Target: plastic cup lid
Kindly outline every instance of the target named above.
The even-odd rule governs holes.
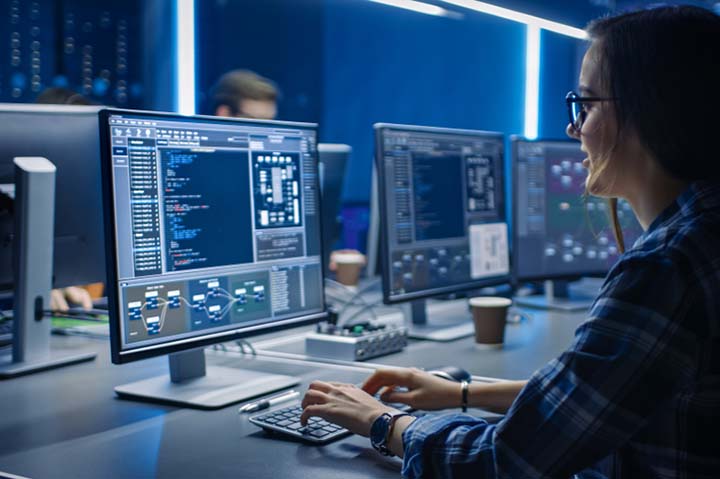
[[[469,299],[469,303],[471,307],[485,307],[489,308],[504,307],[508,307],[512,305],[512,300],[508,298],[500,297],[474,297]]]

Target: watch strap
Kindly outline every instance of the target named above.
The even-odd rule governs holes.
[[[466,380],[462,380],[461,383],[461,404],[462,412],[467,412],[468,404],[468,396],[469,382]]]
[[[394,413],[386,412],[376,418],[371,427],[371,432],[370,437],[373,448],[383,455],[388,456],[393,455],[388,446],[390,435],[395,422],[399,418],[405,416],[410,416],[410,414],[399,411]]]

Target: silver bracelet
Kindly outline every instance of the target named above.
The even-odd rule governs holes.
[[[462,400],[461,404],[462,412],[467,412],[468,402],[468,396],[469,382],[465,380],[461,380],[461,385]]]

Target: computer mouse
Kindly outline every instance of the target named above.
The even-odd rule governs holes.
[[[471,379],[471,374],[467,371],[463,369],[456,366],[446,366],[438,368],[433,369],[426,371],[429,373],[448,380],[453,381],[459,382],[464,380],[470,383]]]

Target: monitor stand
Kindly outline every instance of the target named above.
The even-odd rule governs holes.
[[[519,306],[541,309],[555,310],[568,312],[585,311],[589,309],[592,304],[594,297],[581,294],[582,293],[569,293],[569,281],[548,280],[544,282],[545,295],[517,296],[513,298],[514,303]]]
[[[430,307],[430,322],[428,322],[428,308],[425,300],[418,300],[410,302],[411,316],[411,321],[407,321],[409,338],[446,342],[474,335],[474,325],[465,300],[440,302]]]
[[[218,366],[207,367],[203,347],[169,355],[169,374],[118,386],[114,389],[118,397],[143,401],[167,403],[173,405],[203,409],[215,409],[297,385],[302,381],[297,377]]]
[[[0,357],[0,378],[9,378],[94,359],[97,353],[78,352],[71,349],[55,349],[50,346],[51,318],[45,316],[44,311],[49,302],[52,279],[55,180],[55,166],[45,158],[37,157],[14,158],[16,192],[15,196],[14,275],[15,287],[13,321],[12,354],[5,354]]]

